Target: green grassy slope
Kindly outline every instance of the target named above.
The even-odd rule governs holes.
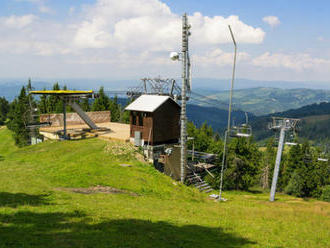
[[[174,182],[166,176],[156,171],[149,165],[136,160],[133,148],[114,142],[109,143],[98,139],[88,139],[79,141],[49,142],[19,149],[14,146],[8,130],[2,129],[0,133],[0,154],[2,158],[0,162],[0,247],[329,247],[330,226],[329,219],[330,207],[328,203],[311,200],[307,201],[283,195],[278,196],[279,200],[273,204],[268,202],[268,195],[239,192],[229,192],[224,194],[228,201],[222,203],[214,202],[196,190]],[[91,187],[97,185],[108,186],[123,190],[127,193],[108,194],[104,193],[86,194],[89,192],[76,193],[69,190]],[[133,167],[120,167],[121,163],[131,164]]]

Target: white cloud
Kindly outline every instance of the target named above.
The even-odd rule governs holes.
[[[198,64],[199,66],[206,67],[214,66],[215,65],[220,66],[233,65],[234,53],[229,53],[222,50],[218,48],[215,49],[210,51],[205,54],[201,55],[193,55],[192,58],[193,62]],[[237,55],[237,60],[238,62],[247,61],[250,59],[250,55],[248,53],[244,52],[239,52]]]
[[[285,68],[294,70],[299,71],[306,69],[320,69],[319,66],[330,66],[330,60],[319,58],[314,58],[309,54],[304,53],[292,54],[275,53],[273,54],[267,52],[257,57],[252,60],[252,64],[256,66],[274,68]]]
[[[39,13],[49,14],[53,14],[56,12],[47,6],[46,5],[46,0],[16,0],[14,1],[21,2],[27,2],[33,4],[37,6],[39,11],[41,12]]]
[[[140,48],[154,50],[167,50],[175,48],[180,41],[181,27],[181,17],[171,11],[167,5],[157,0],[125,0],[121,1],[113,0],[99,0],[96,4],[87,8],[85,20],[80,24],[75,39],[75,44],[81,48],[94,48],[115,47],[125,49],[135,49]],[[227,18],[221,16],[209,17],[197,12],[189,17],[189,21],[192,25],[192,43],[198,45],[212,45],[231,42],[227,24],[231,25],[237,37],[238,42],[259,44],[263,41],[265,34],[260,28],[255,28],[244,23],[240,20],[238,16],[230,16]]]
[[[5,17],[0,17],[0,26],[1,24],[7,28],[21,29],[33,23],[37,18],[35,15],[27,15],[21,16],[11,15],[13,16]]]
[[[75,7],[73,6],[69,8],[69,15],[73,15],[75,11]]]
[[[0,33],[5,39],[1,41],[1,51],[10,52],[14,45],[19,46],[12,51],[23,53],[30,53],[47,56],[52,55],[58,55],[70,53],[76,55],[84,56],[86,61],[92,55],[98,54],[99,58],[95,61],[110,61],[106,56],[126,54],[126,58],[130,55],[134,58],[144,58],[147,53],[150,60],[158,56],[158,61],[162,61],[159,57],[170,51],[180,49],[181,37],[181,17],[175,13],[165,4],[158,0],[99,0],[94,4],[85,6],[82,13],[78,13],[72,8],[67,10],[72,14],[71,23],[65,23],[50,21],[31,15],[5,17],[0,19],[4,24],[2,29],[0,25]],[[227,25],[231,25],[237,40],[241,43],[253,43],[258,44],[263,41],[265,34],[261,29],[250,26],[241,21],[238,16],[230,16],[226,18],[221,16],[208,17],[197,12],[188,18],[192,26],[191,46],[196,50],[202,49],[208,52],[215,49],[219,44],[231,42]],[[39,6],[40,11],[49,13],[50,9],[46,7],[44,0],[17,0],[30,2]],[[19,33],[13,31],[14,28],[24,28],[31,25],[31,28]],[[108,49],[106,53],[102,51],[98,53],[94,51]],[[94,49],[93,53],[88,51]],[[34,21],[38,18],[38,22]]]
[[[39,6],[39,11],[42,13],[47,13],[50,14],[55,12],[50,8],[44,5],[40,5],[42,6]]]
[[[280,21],[278,17],[276,16],[265,16],[262,20],[266,23],[272,27],[276,27],[276,26],[280,25],[281,22]]]
[[[231,43],[232,41],[229,31],[228,26],[230,24],[235,36],[238,43],[258,44],[262,43],[264,39],[265,33],[261,28],[255,28],[244,23],[240,20],[238,16],[230,16],[227,18],[220,16],[216,16],[212,17],[204,16],[198,12],[191,16],[189,20],[192,25],[192,34],[193,32],[192,40],[197,43],[206,44],[216,44]]]
[[[4,58],[18,57],[17,65],[26,63],[27,58],[32,58],[31,67],[38,65],[44,68],[43,74],[47,74],[47,64],[50,76],[57,72],[57,66],[61,67],[65,75],[106,75],[111,76],[115,74],[125,78],[127,74],[134,75],[150,75],[153,71],[156,75],[172,72],[178,72],[171,76],[180,75],[180,64],[171,62],[168,56],[170,51],[181,51],[181,16],[173,11],[165,4],[159,0],[98,0],[93,4],[80,7],[76,6],[67,9],[68,18],[61,21],[55,18],[47,19],[43,14],[39,17],[32,15],[0,17],[0,55]],[[323,70],[320,74],[328,75],[329,61],[325,59],[315,58],[311,55],[301,53],[295,54],[273,53],[266,53],[256,57],[240,48],[248,49],[248,44],[261,44],[265,37],[265,33],[262,29],[245,23],[237,16],[208,16],[197,12],[188,17],[189,22],[192,26],[190,44],[193,66],[196,71],[195,75],[214,76],[231,76],[228,67],[233,64],[232,42],[228,28],[230,24],[239,46],[238,61],[239,68],[245,70],[245,74],[240,71],[239,75],[262,75],[262,71],[285,71],[289,73],[302,72],[306,69]],[[45,6],[43,0],[24,0],[34,2],[36,7]],[[6,73],[5,67],[0,68]]]

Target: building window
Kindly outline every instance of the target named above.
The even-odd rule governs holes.
[[[137,119],[137,117],[136,112],[132,112],[132,125],[136,125]]]
[[[144,113],[140,112],[138,118],[139,116],[138,120],[138,124],[139,126],[143,126],[143,114]]]

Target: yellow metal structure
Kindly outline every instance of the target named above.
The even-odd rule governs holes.
[[[88,91],[76,90],[40,90],[38,91],[31,91],[28,93],[33,94],[50,95],[69,95],[67,96],[74,95],[78,95],[82,94],[84,95],[89,94],[93,94],[93,92],[92,90]]]

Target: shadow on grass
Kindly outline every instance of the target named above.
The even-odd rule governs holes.
[[[0,227],[1,247],[64,247],[89,247],[93,248],[98,247],[171,247],[175,248],[182,247],[240,247],[255,243],[241,237],[228,233],[223,232],[220,228],[212,228],[195,225],[178,226],[165,222],[153,222],[144,220],[132,219],[120,219],[107,221],[95,224],[91,223],[89,218],[82,213],[78,211],[71,213],[63,213],[59,212],[49,213],[37,213],[25,211],[12,214],[0,214]]]
[[[49,202],[47,198],[48,196],[47,194],[35,195],[31,195],[23,193],[16,193],[0,192],[0,207],[11,207],[15,208],[22,205],[38,206],[41,205],[49,205]]]
[[[250,189],[246,191],[253,194],[263,194],[266,192],[259,189]]]
[[[0,155],[0,161],[4,161],[6,159],[4,157]]]

